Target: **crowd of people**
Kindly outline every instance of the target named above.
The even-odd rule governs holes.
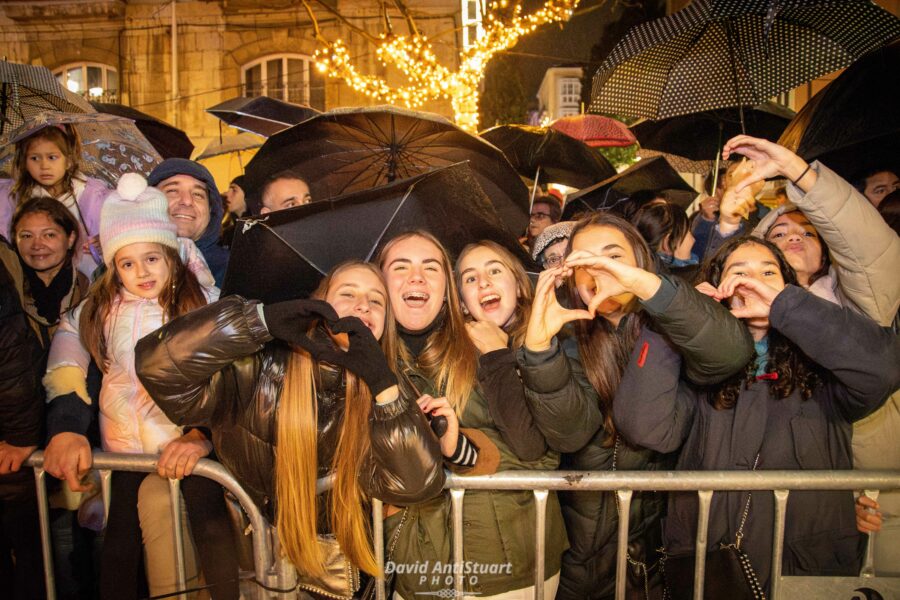
[[[268,214],[313,202],[307,180],[292,171],[279,172],[251,191],[239,176],[221,197],[208,170],[189,159],[166,159],[145,178],[124,174],[113,189],[79,171],[78,138],[71,126],[48,126],[16,144],[13,179],[0,182],[0,557],[0,572],[14,598],[45,598],[35,481],[24,461],[42,447],[46,472],[62,481],[52,495],[52,535],[59,597],[119,599],[164,596],[178,591],[168,479],[182,480],[187,582],[216,599],[238,599],[242,536],[221,486],[192,473],[201,457],[217,460],[234,475],[277,532],[279,550],[298,569],[299,589],[318,597],[363,597],[377,574],[387,574],[393,598],[407,600],[453,587],[436,565],[453,564],[452,508],[444,470],[468,476],[509,471],[834,470],[900,467],[900,395],[898,177],[887,168],[864,174],[851,184],[819,162],[810,163],[773,142],[741,135],[724,144],[723,159],[738,158],[714,178],[693,216],[655,190],[644,190],[612,208],[560,222],[562,205],[552,194],[536,196],[523,242],[542,271],[532,276],[510,249],[490,240],[473,240],[455,257],[431,231],[413,229],[384,242],[374,262],[348,261],[328,272],[310,297],[269,303],[234,295],[219,298],[236,217]],[[793,492],[788,502],[782,570],[785,575],[856,575],[863,561],[863,535],[878,530],[878,572],[900,574],[900,530],[896,492],[875,500],[848,492]],[[613,598],[620,510],[615,494],[605,492],[550,493],[546,504],[545,599]],[[532,491],[467,491],[462,522],[467,593],[474,598],[534,598],[536,504]],[[690,596],[698,507],[695,493],[636,492],[628,507],[629,591],[639,597]],[[764,591],[770,585],[774,512],[768,492],[724,492],[713,495],[708,535],[710,553],[729,543],[739,546]],[[158,455],[156,473],[113,472],[108,508],[91,473],[92,450]],[[385,502],[386,570],[375,559],[369,508],[372,497]],[[783,200],[770,210],[755,201],[764,181],[783,181]],[[316,481],[333,474],[331,491],[317,496]]]

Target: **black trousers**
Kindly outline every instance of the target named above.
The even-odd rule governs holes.
[[[2,589],[0,596],[17,600],[34,600],[46,598],[43,561],[36,494],[31,494],[21,498],[0,501],[0,578]]]
[[[221,486],[213,481],[202,477],[187,477],[181,481],[181,489],[185,502],[200,565],[213,600],[238,600],[239,594],[237,553]],[[102,600],[137,600],[140,596],[140,583],[142,568],[142,539],[137,508],[138,490],[147,473],[119,472],[112,473],[110,506],[101,559],[100,592]]]

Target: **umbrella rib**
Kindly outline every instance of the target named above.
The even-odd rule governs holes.
[[[277,232],[265,222],[257,222],[261,225],[286,246],[299,257],[305,261],[323,275],[326,275],[326,270],[317,265],[310,259],[291,245]]]
[[[395,209],[389,218],[386,224],[377,238],[375,242],[365,258],[365,262],[371,262],[374,252],[378,247],[400,210],[404,205],[410,196],[415,186],[414,182],[406,191]]]

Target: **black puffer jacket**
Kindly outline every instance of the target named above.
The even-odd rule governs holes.
[[[271,338],[257,310],[257,303],[233,295],[180,317],[139,341],[136,350],[136,370],[143,385],[171,420],[177,424],[210,428],[219,461],[230,470],[271,520],[274,514],[276,418],[290,347]],[[445,482],[439,445],[417,405],[401,397],[391,403],[374,405],[370,422],[371,456],[359,474],[362,487],[370,495],[392,504],[405,505],[427,500],[439,494]],[[319,476],[329,471],[343,416],[343,373],[320,367],[318,393],[318,438]]]
[[[518,359],[527,399],[535,420],[550,447],[565,453],[560,468],[569,470],[610,471],[615,455],[617,471],[673,469],[675,457],[630,444],[621,438],[617,449],[605,427],[598,396],[585,374],[574,338],[569,338],[561,344],[555,340],[549,350],[541,352],[520,351]],[[655,296],[641,305],[653,319],[654,325],[684,348],[686,377],[699,383],[710,384],[722,381],[744,366],[753,355],[752,339],[742,323],[730,315],[726,308],[701,294],[677,277],[664,275],[662,285]],[[618,516],[614,494],[601,492],[559,493],[571,548],[564,553],[558,598],[576,600],[609,598],[614,594]],[[629,539],[631,558],[653,562],[661,540],[660,522],[665,506],[665,495],[653,492],[636,492],[631,500]],[[616,402],[628,402],[629,398],[617,397]]]

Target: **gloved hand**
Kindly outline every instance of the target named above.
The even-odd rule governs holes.
[[[397,383],[396,377],[390,369],[379,343],[370,330],[358,317],[345,317],[338,320],[330,329],[333,334],[348,334],[349,346],[347,351],[332,349],[318,353],[317,359],[340,366],[354,373],[366,383],[374,397]]]
[[[338,322],[338,316],[330,304],[322,300],[302,299],[296,299],[263,306],[263,314],[268,332],[275,338],[300,347],[306,350],[315,358],[324,350],[330,349],[330,343],[319,341],[315,341],[308,336],[309,329],[315,321],[324,321],[328,326]]]

